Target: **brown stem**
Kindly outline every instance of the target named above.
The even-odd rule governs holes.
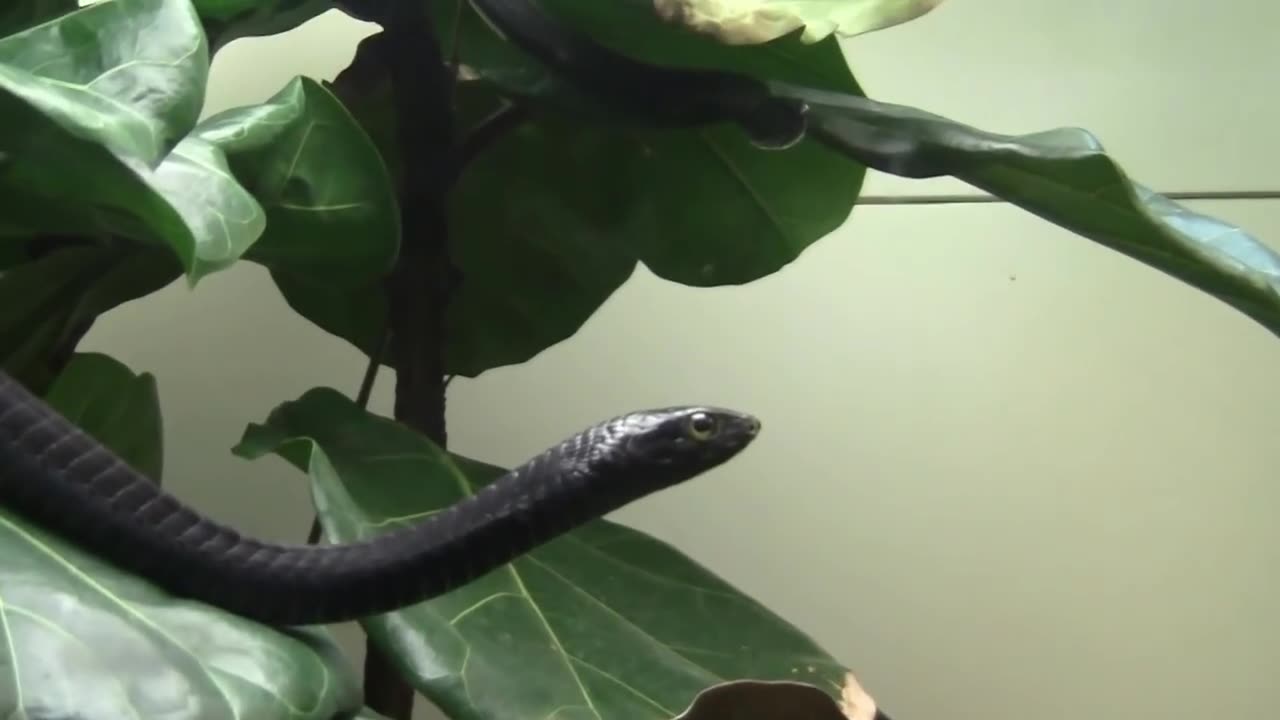
[[[483,152],[508,133],[528,120],[529,113],[526,107],[520,104],[508,104],[500,108],[484,119],[463,139],[460,151],[459,166],[465,167]]]
[[[391,15],[381,22],[385,41],[381,49],[393,90],[402,166],[400,205],[403,234],[399,258],[386,283],[388,302],[389,357],[396,372],[394,415],[399,422],[424,434],[440,447],[446,447],[445,398],[445,316],[454,274],[451,268],[445,200],[457,172],[457,151],[452,112],[453,75],[444,60],[426,2],[385,3]],[[394,720],[410,720],[415,694],[393,663],[371,642],[366,642],[365,701],[370,708]]]

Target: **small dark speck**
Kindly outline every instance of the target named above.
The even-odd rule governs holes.
[[[1017,280],[1017,276],[1012,274],[1007,277],[1011,281],[1015,281]]]

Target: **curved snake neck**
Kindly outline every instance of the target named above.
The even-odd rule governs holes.
[[[359,542],[328,546],[274,544],[246,537],[188,507],[141,474],[4,373],[0,371],[0,502],[113,564],[149,580],[173,595],[194,599],[261,622],[286,626],[339,622],[397,609],[441,594],[470,581],[556,537],[639,498],[692,477],[731,458],[750,442],[760,425],[750,416],[713,408],[676,408],[635,413],[597,424],[551,448],[472,495],[414,525]],[[721,429],[714,441],[689,446],[671,434],[693,412],[714,414]]]
[[[808,126],[805,103],[775,95],[769,84],[749,75],[721,70],[660,65],[630,57],[595,40],[592,36],[546,10],[537,0],[471,0],[472,7],[502,36],[572,84],[598,98],[623,115],[643,119],[643,124],[672,127],[693,127],[733,122],[741,127],[752,141],[763,148],[787,148],[803,138]]]

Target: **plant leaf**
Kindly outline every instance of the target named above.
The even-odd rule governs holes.
[[[245,37],[273,35],[289,31],[336,6],[333,0],[192,0],[196,10],[204,21],[211,47],[215,52],[233,40]]]
[[[91,434],[133,468],[157,483],[161,482],[163,466],[163,426],[155,378],[149,373],[136,374],[125,365],[111,357],[100,353],[82,353],[74,356],[57,378],[44,398],[52,407],[77,426],[94,429]]]
[[[1093,135],[1081,129],[1064,128],[1014,137],[983,131],[916,109],[851,96],[791,87],[779,87],[778,91],[808,102],[813,132],[860,163],[882,171],[909,177],[954,176],[1066,229],[1162,271],[1228,303],[1274,332],[1280,335],[1280,254],[1238,227],[1192,211],[1130,180]]]
[[[323,275],[322,280],[360,282],[390,266],[399,238],[391,185],[374,147],[337,101],[315,81],[296,79],[263,106],[238,108],[208,119],[188,135],[204,96],[208,55],[199,21],[185,0],[115,0],[90,6],[28,32],[0,41],[0,216],[26,233],[110,234],[169,247],[180,258],[191,282],[230,265],[246,254],[270,267]],[[77,45],[76,38],[93,30],[98,36]]]
[[[85,7],[0,41],[0,66],[6,91],[41,109],[62,128],[81,138],[91,138],[118,154],[154,167],[195,123],[200,112],[207,75],[208,56],[204,36],[189,3],[181,0],[114,0]]]
[[[846,38],[897,25],[913,20],[935,9],[943,0],[652,0],[658,13],[669,21],[681,23],[698,32],[710,35],[727,44],[753,44],[771,41],[803,27],[803,42],[816,42],[835,34]]]
[[[564,717],[675,717],[704,689],[727,679],[795,680],[817,684],[835,697],[847,671],[802,633],[668,545],[621,525],[599,520],[547,544],[499,570],[436,599],[361,621],[367,632],[419,689],[453,719]],[[250,459],[274,452],[310,474],[317,507],[329,540],[340,543],[371,537],[449,506],[504,472],[499,468],[445,453],[401,424],[367,413],[335,390],[319,388],[277,408],[264,424],[250,425],[234,452]]]
[[[184,720],[330,720],[335,714],[356,711],[362,705],[351,667],[325,631],[309,629],[278,631],[193,602],[172,598],[143,580],[124,573],[0,507],[0,636],[0,712],[9,717],[72,717],[82,720],[161,717]],[[96,423],[119,420],[114,413],[96,411],[83,414],[84,429],[96,437],[111,437],[114,431]],[[158,445],[148,450],[133,446],[142,457],[160,452],[158,431],[149,438]]]
[[[752,680],[732,681],[709,687],[698,695],[688,709],[673,720],[722,720],[729,717],[735,720],[792,720],[799,717],[808,720],[873,720],[878,717],[876,703],[862,688],[852,673],[847,673],[838,700],[814,685],[792,681],[760,681]]]
[[[857,196],[862,174],[810,142],[773,154],[756,151],[731,128],[672,133],[593,128],[545,116],[510,133],[470,166],[454,192],[452,207],[456,259],[464,278],[450,308],[449,372],[471,377],[493,367],[522,362],[573,334],[630,274],[637,258],[660,277],[687,285],[706,286],[745,283],[774,272],[798,257],[810,244],[841,225]],[[506,198],[498,207],[492,198]]]
[[[21,245],[17,242],[12,242],[0,237],[0,272],[26,261],[28,259]]]
[[[180,276],[181,269],[167,252],[145,247],[113,247],[91,244],[59,248],[37,259],[14,265],[0,272],[0,367],[38,392],[47,386],[56,370],[54,354],[98,316],[121,304],[158,290]]]
[[[721,127],[671,132],[593,124],[559,111],[553,102],[471,161],[450,197],[451,249],[462,278],[449,303],[447,372],[471,377],[491,368],[523,362],[572,335],[630,275],[638,259],[661,277],[684,284],[707,286],[744,283],[775,272],[845,220],[860,191],[863,171],[813,141],[778,152],[759,152],[736,127]],[[701,66],[751,70],[771,78],[806,78],[821,85],[859,91],[835,42],[804,46],[794,39],[752,48],[731,48],[665,26],[648,10],[630,0],[607,3],[557,3],[586,29],[609,26],[627,50],[641,56],[664,53]],[[468,7],[457,17],[440,15],[442,39],[458,34],[459,59],[486,81],[461,84],[457,91],[461,128],[473,129],[500,104],[494,88],[538,95],[537,65],[496,36]],[[370,352],[385,306],[375,287],[357,297],[299,278],[276,280],[290,305],[321,327]],[[349,73],[335,81],[335,90],[369,132],[391,167],[399,158],[389,90],[361,67],[378,43],[377,35],[363,42]]]
[[[742,73],[760,79],[861,94],[835,38],[808,44],[795,37],[780,38],[766,44],[730,46],[663,21],[654,8],[654,0],[539,0],[546,10],[610,49],[644,62],[667,66],[718,70]],[[500,87],[503,92],[566,107],[576,112],[584,111],[584,98],[557,78],[555,74],[502,37],[466,3],[441,3],[434,5],[441,41],[456,47],[460,61],[473,76]]]
[[[266,218],[262,208],[254,196],[238,183],[220,149],[198,136],[189,136],[182,141],[145,180],[180,215],[183,225],[180,234],[191,239],[192,253],[183,254],[183,246],[178,248],[181,257],[187,259],[188,277],[192,281],[230,266],[240,259],[265,230]]]
[[[8,0],[7,4],[0,8],[0,38],[19,32],[78,8],[78,0]]]
[[[88,5],[48,23],[0,40],[0,212],[7,224],[30,233],[109,234],[165,246],[178,255],[192,280],[227,264],[261,232],[261,214],[198,139],[179,143],[198,118],[207,79],[209,55],[199,20],[186,0],[115,0]]]
[[[261,235],[244,256],[273,270],[305,276],[308,280],[329,285],[363,285],[391,270],[399,248],[400,220],[394,186],[375,145],[337,98],[316,81],[298,76],[264,104],[224,111],[203,121],[192,135],[226,153],[230,170],[252,194],[267,216]]]

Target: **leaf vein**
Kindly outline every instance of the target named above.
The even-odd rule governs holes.
[[[152,621],[127,602],[107,589],[86,573],[34,536],[5,517],[0,516],[0,524],[26,542],[38,552],[47,556],[56,564],[61,566],[70,574],[105,599],[136,619],[141,624],[150,628],[192,659],[197,667],[203,671],[213,687],[217,690],[228,709],[234,707],[230,699],[209,670],[194,652],[163,628]]]
[[[588,707],[597,718],[604,720],[593,701],[582,680],[573,664],[571,657],[564,647],[558,635],[547,619],[540,606],[533,598],[524,582],[520,572],[513,562],[507,566],[521,594],[525,597],[564,661],[565,665],[579,689]],[[527,557],[535,562],[532,557]]]
[[[8,617],[8,605],[1,595],[0,598],[0,624],[3,628],[8,650],[12,663],[15,692],[16,711],[24,720],[28,717],[26,711],[19,661],[14,644]]]
[[[77,636],[70,632],[54,621],[36,612],[9,603],[6,608],[16,614],[25,616],[31,621],[39,623],[54,632],[82,647],[90,656],[94,656],[94,649]],[[112,678],[119,687],[132,716],[137,720],[141,720],[141,716],[129,695],[127,688],[116,672],[108,666],[104,666],[108,671],[108,676]],[[11,655],[16,651],[10,644],[10,651]],[[7,617],[5,623],[5,631],[8,632]]]
[[[654,644],[678,658],[699,671],[705,673],[710,677],[717,680],[723,679],[721,676],[673,649],[670,645],[655,637],[651,633],[617,611],[594,595],[581,587],[550,566],[529,554],[525,559],[534,564],[538,565],[609,614],[615,617],[627,626],[651,640]]]
[[[746,602],[745,598],[722,590],[707,588],[695,584],[661,575],[651,570],[608,553],[585,541],[568,533],[565,538],[577,543],[588,550],[618,566],[629,569],[661,583],[716,597],[742,602]]]
[[[493,601],[506,597],[521,599],[521,595],[514,593],[504,591],[491,594],[485,597],[461,611],[452,619],[448,621],[449,626],[454,626],[468,615],[480,609],[487,604]]]
[[[674,717],[677,713],[663,705],[645,693],[625,682],[616,676],[583,659],[570,654],[571,660],[602,676],[618,685],[663,713],[665,716]]]

